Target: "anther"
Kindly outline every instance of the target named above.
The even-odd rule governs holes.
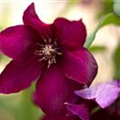
[[[48,41],[44,38],[42,38],[45,43],[46,44],[42,44],[38,43],[36,44],[40,46],[40,49],[39,50],[35,50],[34,54],[39,55],[37,56],[41,56],[41,60],[40,58],[39,61],[44,61],[42,60],[47,61],[48,61],[48,68],[52,65],[50,64],[55,64],[56,63],[56,59],[57,55],[62,55],[62,53],[58,50],[60,50],[57,45],[57,41],[55,38],[55,40],[52,45],[52,41],[50,37],[48,40]]]
[[[42,40],[46,43],[47,43],[47,40],[45,39]]]

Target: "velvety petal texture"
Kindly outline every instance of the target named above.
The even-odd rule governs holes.
[[[18,92],[30,86],[32,81],[36,80],[40,75],[42,70],[42,66],[40,62],[36,62],[35,58],[30,58],[32,59],[29,59],[23,63],[16,61],[11,61],[6,67],[0,76],[0,93],[4,93],[6,94]]]
[[[31,29],[22,25],[20,25],[16,26],[10,27],[4,30],[0,33],[0,51],[4,54],[16,60],[20,60],[19,61],[23,59],[26,59],[33,54],[34,48],[35,50],[36,42],[36,41],[38,37],[38,35]]]
[[[75,90],[75,94],[85,99],[93,100],[97,102],[96,103],[102,108],[105,108],[109,106],[113,103],[114,103],[117,98],[118,98],[120,91],[120,83],[119,85],[120,80],[118,81],[113,81],[105,83],[102,83],[93,87],[87,88],[82,90],[76,91]]]
[[[89,51],[84,48],[83,48],[78,51],[71,52],[67,51],[64,52],[64,55],[62,59],[62,63],[61,67],[64,73],[67,77],[67,78],[72,79],[82,84],[85,84],[90,85],[90,84],[96,75],[97,73],[97,69],[98,67],[96,62],[93,56],[91,56],[93,55],[89,53]]]
[[[70,21],[66,19],[62,18],[59,18],[55,20],[53,24],[54,24],[56,34],[56,38],[58,38],[58,42],[61,46],[66,48],[70,50],[77,50],[81,48],[85,42],[86,36],[86,30],[85,26],[82,21],[83,20],[75,21]]]
[[[25,11],[23,17],[23,21],[25,25],[30,27],[37,31],[39,34],[41,38],[47,39],[52,37],[52,34],[50,25],[46,24],[41,21],[37,15],[35,10],[34,3],[32,3],[32,4],[28,6],[28,7]]]
[[[80,85],[75,82],[71,80],[69,80],[63,75],[58,66],[54,65],[52,65],[51,68],[45,71],[44,72],[41,77],[37,84],[35,95],[35,100],[36,104],[40,106],[44,112],[48,115],[53,115],[51,114],[58,115],[66,115],[67,111],[66,106],[63,104],[66,102],[71,102],[74,97],[74,90],[79,89],[80,87]]]
[[[77,105],[72,104],[68,103],[65,103],[68,110],[69,111],[75,115],[80,116],[78,117],[82,120],[90,120],[90,113],[87,106],[85,104]]]

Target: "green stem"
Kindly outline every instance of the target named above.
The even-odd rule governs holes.
[[[90,46],[93,42],[99,29],[103,28],[102,27],[107,25],[110,24],[120,25],[120,17],[114,14],[115,13],[111,13],[107,15],[102,18],[99,23],[95,30],[91,33],[93,34],[90,34],[90,37],[89,35],[84,46],[87,48],[91,47]]]

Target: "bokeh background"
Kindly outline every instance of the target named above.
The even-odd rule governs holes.
[[[15,1],[7,0],[0,0],[0,31],[4,30],[7,27],[22,24],[22,16],[24,11],[27,7],[27,6],[33,2],[35,3],[36,11],[39,16],[39,18],[43,21],[47,23],[51,23],[58,17],[63,17],[67,18],[71,20],[78,20],[82,18],[84,23],[85,23],[87,30],[87,36],[89,36],[94,30],[98,24],[101,18],[107,14],[113,12],[113,8],[114,0],[38,0],[34,1],[28,0],[21,1],[23,0],[13,0]],[[106,26],[99,30],[94,41],[92,45],[89,49],[92,52],[98,63],[99,68],[97,77],[95,79],[92,85],[94,85],[98,83],[120,78],[120,27],[113,24],[111,24]],[[34,83],[30,88],[21,92],[16,94],[6,95],[0,94],[0,120],[38,120],[42,115],[43,114],[40,109],[36,106],[34,104],[32,101],[32,96],[34,88]],[[1,54],[0,55],[0,73],[11,60],[11,59]]]

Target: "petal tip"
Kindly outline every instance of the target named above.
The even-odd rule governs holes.
[[[35,5],[33,1],[26,9],[23,14],[23,22],[25,22],[25,20],[24,19],[30,15],[34,15],[35,13]]]
[[[82,18],[78,21],[83,22],[83,18]]]
[[[33,2],[27,7],[29,8],[30,7],[34,8],[35,6],[34,2]]]

